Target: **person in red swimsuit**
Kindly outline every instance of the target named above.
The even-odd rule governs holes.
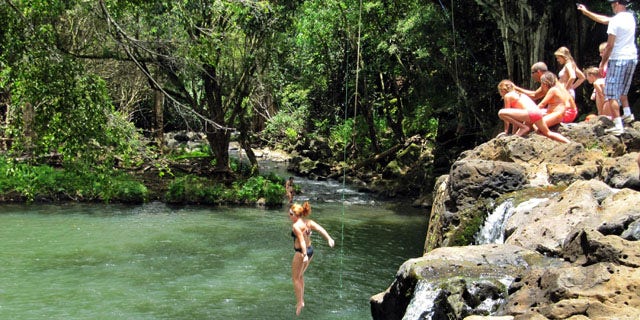
[[[498,90],[504,101],[504,107],[498,113],[499,118],[504,121],[504,132],[499,135],[509,134],[510,127],[516,130],[514,134],[521,136],[526,135],[534,125],[538,128],[539,133],[552,139],[564,143],[570,142],[567,138],[558,133],[550,131],[543,119],[543,112],[538,107],[533,100],[526,95],[516,92],[514,83],[509,80],[502,80],[498,85]]]
[[[547,93],[543,99],[537,106],[542,109],[546,107],[547,111],[543,118],[549,128],[561,123],[568,123],[573,121],[577,115],[577,107],[573,98],[563,85],[558,80],[555,74],[551,72],[546,72],[541,78],[541,85],[547,88]]]

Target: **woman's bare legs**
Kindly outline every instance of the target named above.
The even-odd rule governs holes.
[[[565,137],[558,133],[552,131],[548,128],[543,119],[542,119],[538,121],[534,124],[538,127],[538,132],[545,136],[546,136],[556,141],[558,141],[564,143],[569,143],[570,141]]]
[[[564,109],[559,107],[560,111],[555,111],[551,113],[548,113],[542,117],[547,127],[552,127],[556,125],[561,123],[564,116]]]
[[[528,126],[524,122],[528,121],[529,116],[527,111],[522,109],[501,109],[498,113],[499,118],[511,124],[516,128],[515,134],[519,136],[524,136],[532,129]]]
[[[292,262],[292,277],[296,299],[296,315],[300,314],[304,305],[304,273],[309,265],[310,259],[306,262],[303,261],[303,256],[295,252]]]

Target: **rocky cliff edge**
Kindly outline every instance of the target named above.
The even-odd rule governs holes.
[[[534,133],[524,138],[509,136],[496,138],[462,154],[452,166],[449,174],[438,178],[433,193],[434,199],[430,214],[424,256],[406,261],[401,267],[389,289],[370,298],[373,319],[640,319],[640,194],[639,169],[636,161],[640,147],[640,122],[635,122],[620,136],[606,134],[605,130],[613,125],[608,119],[601,117],[593,121],[562,126],[557,130],[573,142],[561,144]],[[508,200],[513,209],[501,225],[501,236],[491,243],[480,243],[478,232],[491,212]]]

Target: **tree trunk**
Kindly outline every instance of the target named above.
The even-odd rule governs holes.
[[[548,36],[551,5],[528,3],[528,1],[506,0],[495,1],[491,0],[476,0],[477,4],[488,12],[496,23],[502,36],[502,44],[507,68],[508,78],[517,83],[530,80],[530,66],[537,61],[542,61],[544,57],[545,43]],[[534,5],[543,6],[543,11],[535,10]]]
[[[373,120],[373,109],[374,107],[371,98],[368,93],[367,83],[366,79],[363,79],[363,83],[362,90],[364,94],[366,105],[364,108],[360,108],[363,112],[364,118],[366,122],[369,135],[369,140],[371,140],[371,153],[375,154],[381,151],[378,142],[378,136],[376,132],[376,126]],[[359,106],[363,107],[363,105]]]
[[[157,143],[159,152],[162,153],[164,142],[164,120],[163,116],[164,94],[159,90],[155,90],[155,102],[154,106],[155,116],[154,130],[153,130],[156,143]]]
[[[6,129],[11,125],[13,108],[11,106],[10,94],[9,90],[2,90],[0,93],[0,105],[4,105],[4,113],[0,119],[0,140],[3,144],[0,144],[0,148],[7,150],[11,148],[11,138],[6,135]]]
[[[246,134],[242,133],[241,134],[240,133],[241,137],[240,136],[239,142],[242,148],[245,152],[250,162],[251,168],[251,175],[255,175],[259,173],[259,167],[257,159],[246,136]]]
[[[231,172],[229,166],[229,152],[230,132],[227,130],[218,129],[211,132],[206,132],[207,141],[208,141],[215,159],[216,163],[214,170],[221,173],[230,174]]]
[[[30,155],[32,152],[35,139],[34,125],[35,113],[34,107],[31,103],[27,102],[23,107],[22,120],[23,118],[23,131],[25,147],[25,151]]]
[[[385,113],[388,121],[394,133],[394,137],[398,142],[405,138],[405,134],[402,126],[404,119],[404,103],[403,101],[404,97],[401,90],[404,85],[404,78],[398,77],[389,79],[390,85],[389,91],[391,96],[395,98],[396,102],[395,109],[396,109],[395,114],[392,115],[393,106],[389,103],[389,99],[385,99]],[[388,91],[385,89],[383,76],[381,74],[381,80],[383,88],[383,92]]]
[[[239,141],[240,145],[245,152],[250,162],[251,168],[251,174],[253,175],[259,173],[259,168],[257,159],[251,147],[251,142],[250,133],[251,131],[247,129],[251,125],[250,121],[247,117],[239,116],[239,129],[238,127],[239,134]]]
[[[204,80],[205,98],[206,104],[209,114],[209,119],[215,123],[224,126],[227,122],[225,118],[225,109],[223,103],[223,99],[222,88],[218,78],[216,66],[211,65],[204,65],[204,73],[202,77]],[[229,153],[230,131],[223,128],[214,128],[210,129],[205,129],[207,139],[216,162],[213,171],[230,175],[231,171],[229,165]]]

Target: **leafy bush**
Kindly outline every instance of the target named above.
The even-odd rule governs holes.
[[[256,202],[263,195],[262,191],[265,183],[265,178],[261,176],[252,177],[245,181],[238,181],[234,182],[234,188],[240,200],[246,202]]]
[[[148,198],[148,189],[142,184],[138,182],[126,179],[116,180],[112,185],[112,190],[108,190],[110,193],[102,193],[103,200],[107,201],[111,199],[126,203],[133,203],[137,204],[146,202]]]
[[[268,177],[262,176],[250,177],[247,181],[242,182],[238,182],[239,187],[237,194],[239,199],[244,202],[254,202],[261,198],[265,198],[265,204],[271,206],[282,203],[283,198],[285,194],[285,188],[284,190],[282,179],[277,179],[272,176]]]
[[[285,189],[283,185],[274,183],[269,183],[265,185],[263,192],[264,192],[265,204],[268,206],[272,206],[281,205],[283,197],[285,193]]]
[[[305,126],[305,119],[308,119],[308,89],[303,89],[296,85],[290,85],[283,89],[281,100],[282,108],[278,113],[269,119],[262,133],[265,139],[277,142],[282,142],[288,144],[294,144],[298,137],[299,133],[304,132]]]
[[[212,187],[207,185],[207,181],[203,178],[200,178],[196,176],[188,175],[186,176],[177,178],[169,185],[168,190],[165,196],[168,203],[202,203],[206,200],[211,201],[213,197],[207,191]]]
[[[419,134],[426,138],[435,139],[437,133],[438,125],[438,120],[433,115],[433,108],[428,105],[421,105],[417,106],[413,113],[413,117],[406,117],[403,122],[403,130],[408,134],[406,135],[411,136],[415,134]]]
[[[282,204],[285,192],[281,178],[278,178],[274,175],[252,177],[246,180],[239,180],[233,183],[232,188],[227,188],[223,185],[219,183],[213,182],[209,179],[192,175],[177,178],[171,183],[165,196],[167,203],[196,204],[216,204],[235,203],[250,204],[255,203],[258,199],[263,198],[268,206],[272,206]]]
[[[342,123],[333,127],[333,128],[330,132],[330,140],[332,151],[334,151],[334,154],[342,154],[343,148],[349,143],[353,130],[354,121],[351,117]]]
[[[148,190],[144,185],[134,180],[129,176],[115,172],[99,173],[89,171],[85,173],[54,168],[44,165],[36,166],[20,163],[15,163],[4,158],[0,158],[0,192],[5,193],[15,192],[30,202],[40,198],[56,200],[67,200],[90,201],[99,200],[108,202],[112,200],[131,203],[142,203],[148,199]]]

